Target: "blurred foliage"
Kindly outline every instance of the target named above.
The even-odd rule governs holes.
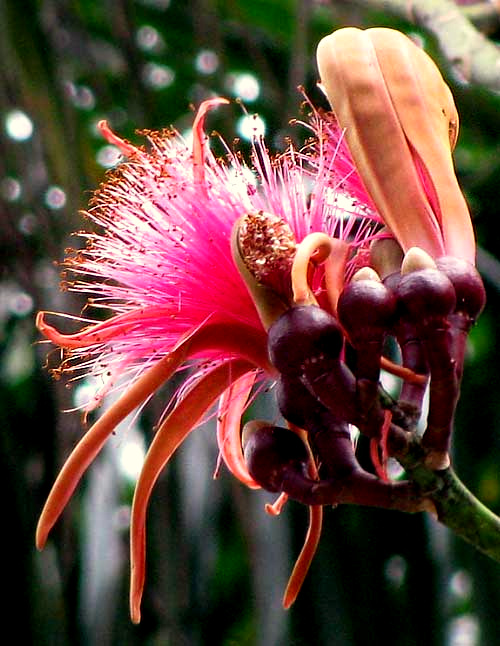
[[[190,127],[193,106],[212,95],[241,96],[248,112],[258,112],[265,122],[269,147],[280,148],[286,137],[301,137],[288,121],[300,113],[299,83],[319,102],[313,51],[320,37],[340,26],[381,24],[415,32],[411,24],[362,6],[302,0],[117,0],[0,0],[0,401],[2,477],[7,508],[4,518],[7,597],[3,611],[4,631],[19,643],[39,646],[201,644],[242,645],[361,645],[382,641],[392,645],[469,646],[500,644],[500,568],[427,518],[367,509],[341,508],[328,512],[320,549],[297,604],[287,613],[280,609],[281,593],[305,532],[306,511],[292,503],[280,519],[271,519],[263,513],[264,495],[252,494],[223,474],[215,484],[210,480],[216,459],[212,428],[201,429],[185,446],[160,481],[149,512],[148,577],[142,625],[133,627],[128,620],[127,516],[132,490],[117,462],[119,441],[104,452],[86,477],[43,553],[35,554],[33,537],[37,517],[60,464],[82,433],[79,414],[61,412],[73,408],[76,389],[51,379],[44,366],[48,346],[39,343],[32,319],[38,308],[78,313],[82,305],[74,295],[58,291],[57,261],[72,242],[71,232],[84,226],[78,211],[101,180],[115,153],[97,137],[96,122],[103,117],[124,136],[138,142],[135,129],[154,129],[174,124],[182,133]],[[457,423],[455,454],[457,470],[467,484],[498,514],[500,510],[500,411],[497,370],[500,360],[500,345],[495,343],[500,313],[500,221],[497,214],[500,179],[500,98],[487,90],[458,83],[431,40],[420,34],[451,81],[463,123],[456,165],[475,218],[489,300],[487,308],[473,333]],[[238,102],[210,116],[210,126],[221,132],[229,143],[242,136],[238,125],[245,112]],[[146,410],[142,426],[147,439],[167,397]]]

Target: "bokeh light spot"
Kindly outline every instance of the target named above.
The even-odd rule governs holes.
[[[260,84],[257,78],[253,74],[247,73],[230,74],[227,81],[229,89],[234,96],[246,102],[252,102],[256,100],[260,93]]]
[[[249,141],[261,137],[265,135],[266,127],[265,121],[257,114],[250,115],[244,115],[238,120],[237,129],[238,134],[243,138]]]
[[[143,437],[137,430],[129,429],[126,437],[119,447],[119,465],[121,473],[128,479],[135,481],[138,477],[141,471],[145,459],[146,449]]]
[[[465,614],[455,618],[450,622],[448,632],[447,646],[477,646],[480,642],[480,629],[478,620],[473,614]]]
[[[160,52],[164,47],[164,43],[162,38],[157,29],[150,25],[143,25],[136,31],[136,41],[139,47],[144,51],[153,51]]]
[[[115,166],[120,161],[122,156],[120,150],[116,146],[112,145],[105,145],[100,148],[97,153],[96,158],[97,163],[101,166],[105,168],[111,168]]]
[[[66,205],[66,194],[64,190],[57,186],[50,186],[47,190],[45,194],[45,205],[49,208],[54,210],[58,210],[62,208]]]
[[[407,572],[407,561],[400,555],[392,555],[386,562],[384,566],[384,574],[389,583],[398,588],[401,587],[404,582]]]
[[[34,132],[34,125],[32,121],[26,113],[18,109],[10,111],[6,116],[4,122],[6,134],[12,139],[20,142],[29,140]]]
[[[94,93],[87,85],[79,85],[69,82],[66,86],[66,91],[69,98],[75,107],[85,110],[91,110],[95,109],[96,101]]]
[[[38,226],[38,220],[36,216],[31,212],[26,212],[21,216],[19,220],[18,227],[19,232],[25,235],[31,235],[37,230]]]
[[[217,69],[219,65],[219,58],[217,54],[211,50],[205,49],[200,51],[196,57],[195,62],[195,66],[196,70],[202,74],[208,75],[214,73]]]
[[[459,570],[453,574],[449,582],[449,587],[450,591],[454,597],[461,600],[465,600],[469,599],[472,593],[472,583],[470,575],[465,570]]]
[[[21,183],[17,179],[10,177],[4,177],[0,183],[0,194],[2,198],[9,202],[13,202],[19,199],[21,195]]]
[[[155,90],[161,90],[172,85],[175,79],[175,72],[167,66],[149,62],[143,67],[142,76],[145,85]]]

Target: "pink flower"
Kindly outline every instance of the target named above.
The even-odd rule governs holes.
[[[53,487],[38,523],[37,544],[40,549],[82,476],[118,423],[143,404],[178,370],[192,368],[156,432],[136,487],[131,518],[131,611],[133,622],[140,620],[140,602],[145,576],[145,525],[148,500],[157,477],[179,445],[218,402],[218,442],[222,458],[232,473],[249,487],[258,487],[247,471],[241,451],[240,418],[258,381],[276,374],[268,359],[266,329],[273,315],[266,305],[269,294],[279,309],[288,297],[279,293],[281,264],[290,261],[295,301],[316,301],[333,312],[346,275],[355,265],[348,252],[355,248],[359,259],[381,221],[363,202],[368,200],[332,117],[315,112],[309,125],[316,139],[302,152],[291,147],[277,158],[270,157],[262,139],[254,142],[253,169],[228,150],[224,160],[214,158],[202,129],[207,111],[228,101],[219,98],[203,102],[194,120],[192,151],[176,131],[145,132],[150,150],[133,146],[113,134],[104,121],[99,128],[109,142],[117,145],[127,160],[110,172],[104,184],[95,192],[86,215],[101,232],[81,233],[87,245],[66,259],[66,288],[88,295],[89,309],[109,315],[102,320],[79,319],[84,326],[74,334],[62,334],[46,321],[48,312],[39,313],[36,324],[45,337],[64,350],[62,371],[70,375],[96,375],[104,380],[104,386],[85,411],[95,408],[110,389],[123,389],[120,397],[90,428],[68,458]],[[315,548],[321,526],[321,507],[311,508],[311,527],[284,601],[287,606],[294,600]],[[237,267],[231,254],[231,236],[237,221],[236,246],[246,244],[250,252],[245,260],[265,270],[268,287],[244,283],[245,267]],[[279,248],[283,237],[283,259],[273,252]],[[271,510],[278,514],[283,496]]]

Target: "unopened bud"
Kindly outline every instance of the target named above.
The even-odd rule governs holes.
[[[411,316],[417,321],[424,321],[430,317],[435,318],[445,318],[454,310],[456,302],[455,291],[451,282],[444,273],[436,269],[429,268],[411,271],[402,276],[397,286],[397,295]]]
[[[470,318],[471,322],[476,320],[485,306],[486,298],[486,292],[480,275],[475,267],[470,263],[460,258],[448,256],[437,259],[436,263],[437,268],[445,274],[453,284],[456,295],[456,311],[463,312]]]
[[[312,305],[305,305],[291,308],[278,318],[269,329],[268,338],[268,345],[271,362],[282,374],[291,375],[299,375],[304,371],[304,362],[337,360],[343,345],[343,335],[337,320],[331,315],[319,307]]]
[[[347,333],[351,342],[355,347],[362,342],[378,339],[386,333],[394,322],[397,301],[394,293],[378,280],[370,279],[351,281],[344,289],[340,296],[337,307],[339,321]]]
[[[282,485],[285,474],[292,471],[300,473],[305,475],[309,458],[308,449],[298,435],[289,429],[273,426],[258,420],[247,423],[244,427],[242,437],[243,452],[247,468],[253,479],[266,490],[272,492],[282,492]]]

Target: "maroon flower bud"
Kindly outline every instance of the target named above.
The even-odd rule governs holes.
[[[379,340],[393,324],[396,310],[396,297],[383,283],[374,279],[364,279],[351,282],[345,287],[339,298],[337,309],[339,320],[354,347],[373,340]]]
[[[486,292],[480,275],[475,267],[465,260],[450,256],[445,256],[436,261],[437,268],[447,276],[454,286],[456,295],[456,311],[465,313],[469,317],[471,325],[476,320],[484,308],[486,300]]]
[[[291,308],[281,316],[275,322],[269,329],[268,338],[268,345],[271,362],[282,374],[293,375],[301,375],[304,371],[304,365],[306,361],[325,362],[338,359],[343,343],[343,336],[339,325],[336,319],[324,310],[316,306],[306,305]]]
[[[248,470],[253,479],[266,490],[272,492],[282,492],[282,485],[285,474],[292,472],[307,475],[307,465],[309,458],[308,449],[298,435],[289,429],[273,426],[261,421],[251,421],[244,426],[242,437],[243,453]]]
[[[416,323],[434,319],[445,318],[455,309],[456,301],[455,290],[449,278],[442,272],[436,269],[428,268],[412,271],[402,276],[397,286],[397,295],[405,310]]]

